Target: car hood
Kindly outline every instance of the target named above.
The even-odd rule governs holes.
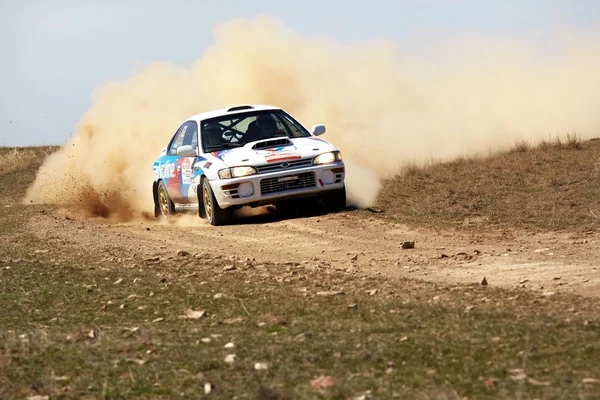
[[[249,165],[253,166],[311,158],[325,152],[336,150],[336,148],[328,142],[320,138],[314,137],[306,137],[304,138],[290,138],[286,144],[284,139],[277,142],[284,142],[277,144],[272,140],[266,140],[251,142],[239,148],[228,149],[210,154],[223,162],[229,167],[244,165]]]

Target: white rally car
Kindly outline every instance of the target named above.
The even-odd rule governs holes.
[[[213,225],[221,225],[229,220],[232,210],[245,206],[255,207],[260,205],[273,204],[282,209],[300,198],[321,197],[329,210],[345,208],[346,198],[344,181],[345,169],[340,151],[327,141],[317,137],[325,132],[324,125],[315,125],[310,132],[288,113],[277,107],[262,105],[242,105],[199,114],[187,119],[179,128],[153,165],[155,180],[153,184],[153,195],[155,207],[155,216],[168,216],[180,211],[197,209],[201,217],[206,218]]]

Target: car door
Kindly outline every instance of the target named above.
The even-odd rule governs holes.
[[[183,137],[183,146],[192,146],[196,155],[187,157],[179,156],[177,163],[176,169],[179,174],[179,182],[177,202],[187,204],[197,202],[196,187],[194,184],[194,173],[193,168],[197,158],[198,150],[198,125],[196,121],[188,121],[183,125],[188,126],[182,131]]]
[[[183,145],[188,126],[188,122],[185,122],[177,131],[169,144],[166,155],[161,158],[161,165],[159,166],[162,178],[165,183],[169,196],[173,202],[180,203],[182,197],[180,193],[182,180],[181,177],[181,166],[183,157],[177,155],[177,149]]]

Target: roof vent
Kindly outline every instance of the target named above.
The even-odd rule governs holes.
[[[235,106],[228,109],[227,112],[239,111],[244,110],[250,110],[255,108],[250,105],[238,105],[240,106]]]

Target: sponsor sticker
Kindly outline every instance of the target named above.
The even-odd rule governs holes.
[[[290,160],[297,159],[301,158],[301,157],[300,153],[293,151],[281,151],[283,152],[270,153],[272,154],[265,155],[265,161],[268,163],[280,161]]]
[[[181,172],[182,179],[182,183],[186,184],[190,184],[193,176],[193,172],[192,168],[191,161],[188,157],[185,157],[182,162]]]
[[[175,175],[175,165],[170,163],[167,160],[167,163],[163,164],[161,164],[157,167],[155,171],[158,179],[166,179],[173,178]]]

